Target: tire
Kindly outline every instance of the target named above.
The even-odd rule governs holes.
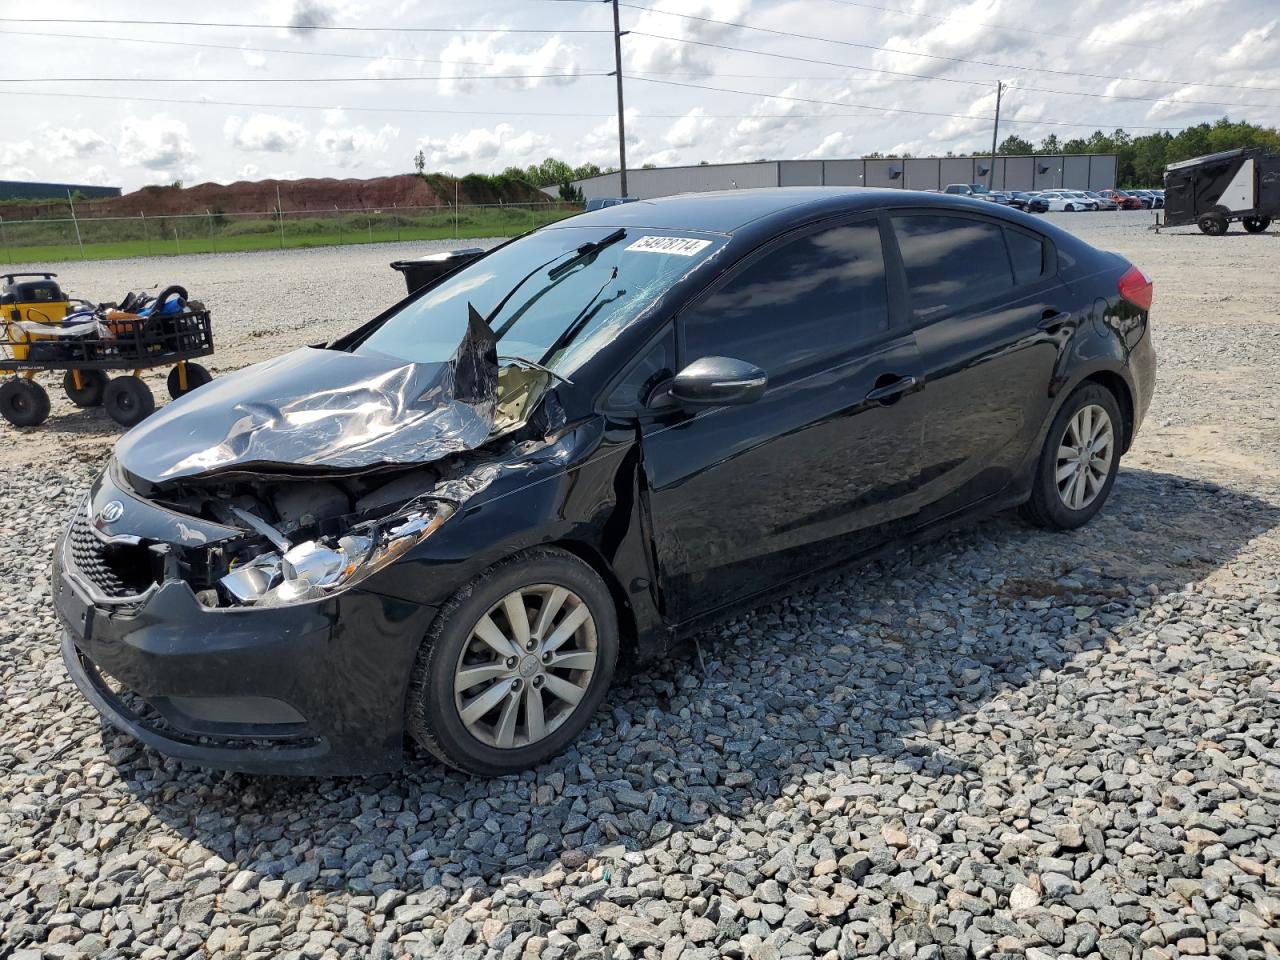
[[[150,388],[138,377],[129,375],[112,378],[107,384],[103,400],[103,406],[110,417],[119,424],[127,428],[137,425],[155,410],[155,400]]]
[[[1063,207],[1065,212],[1074,212],[1075,208],[1073,204],[1067,204]]]
[[[541,547],[522,552],[491,567],[453,596],[442,608],[417,653],[406,699],[406,728],[415,741],[449,766],[476,776],[500,776],[524,771],[559,753],[583,731],[602,702],[611,683],[620,647],[616,610],[608,588],[589,565],[566,551]],[[538,647],[525,647],[526,652],[505,657],[479,638],[483,620],[502,638],[515,633],[506,614],[510,597],[521,589],[529,591],[516,605],[527,613],[530,636],[552,641],[561,625],[582,606],[589,615],[554,654],[538,655]],[[581,658],[594,652],[594,664],[589,671],[552,668],[533,674],[547,656],[566,656]],[[557,589],[568,593],[555,608],[553,625],[539,632],[538,617]],[[466,686],[458,671],[506,670]],[[511,746],[500,746],[508,701],[512,701]],[[545,735],[530,741],[534,698],[539,706],[537,722],[544,725]],[[581,692],[572,706],[556,692],[576,685]],[[467,709],[477,710],[491,700],[493,705],[487,712],[464,719]]]
[[[1052,529],[1067,530],[1079,527],[1088,522],[1104,505],[1113,487],[1125,441],[1122,415],[1116,397],[1103,386],[1091,383],[1079,388],[1067,399],[1054,419],[1039,458],[1031,496],[1020,508],[1023,517],[1034,525]],[[1076,468],[1079,480],[1068,474],[1059,482],[1060,473],[1072,465],[1063,455],[1068,448],[1085,446],[1075,442],[1080,423],[1077,416],[1088,409],[1092,427],[1096,430],[1100,410],[1107,418],[1110,431],[1099,431],[1099,436],[1109,432],[1110,439],[1105,468],[1100,465],[1097,453],[1103,448],[1095,446],[1088,464]]]
[[[1225,234],[1228,229],[1228,221],[1221,214],[1211,213],[1200,217],[1197,224],[1202,233],[1211,236],[1220,236]]]
[[[44,388],[34,381],[23,379],[8,379],[0,388],[0,415],[15,427],[33,427],[42,424],[48,417],[50,410],[50,398]]]
[[[65,393],[76,407],[87,408],[98,406],[102,404],[108,378],[102,370],[85,370],[79,372],[81,385],[78,389],[75,384],[75,378],[72,371],[68,370],[64,376],[63,385]]]
[[[208,384],[213,379],[208,370],[201,365],[193,362],[186,362],[186,369],[187,388],[183,390],[180,384],[178,367],[176,366],[170,370],[167,379],[167,388],[170,398],[175,399],[201,386]]]
[[[1271,223],[1271,217],[1247,217],[1242,220],[1242,225],[1247,232],[1256,234],[1261,233],[1267,230]]]

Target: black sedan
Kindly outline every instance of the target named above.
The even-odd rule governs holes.
[[[773,189],[645,200],[586,214],[513,240],[412,295],[343,338],[248,367],[173,402],[126,435],[59,541],[53,570],[66,666],[84,694],[110,721],[163,753],[212,767],[275,773],[362,773],[400,766],[406,734],[449,764],[480,775],[502,775],[545,761],[580,734],[606,696],[620,654],[661,658],[676,641],[803,578],[971,517],[1018,506],[1031,523],[1067,530],[1100,511],[1152,395],[1155,361],[1147,326],[1153,286],[1131,263],[1016,211],[980,200],[891,190]]]
[[[1049,204],[1047,200],[1040,196],[1019,191],[1009,192],[1009,205],[1029,213],[1041,213],[1048,212]]]

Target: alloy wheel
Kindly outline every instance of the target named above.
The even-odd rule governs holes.
[[[535,584],[514,590],[497,603],[477,621],[459,657],[454,676],[455,709],[469,733],[484,744],[504,749],[528,746],[548,737],[569,718],[586,694],[596,667],[598,654],[596,625],[584,600],[571,590],[554,584]]]
[[[1094,501],[1105,484],[1111,468],[1115,445],[1115,435],[1110,416],[1105,409],[1095,403],[1081,407],[1069,421],[1058,448],[1055,479],[1059,496],[1065,506],[1072,510],[1083,510]]]

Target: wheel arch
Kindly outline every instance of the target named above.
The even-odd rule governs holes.
[[[639,656],[640,632],[634,608],[616,571],[596,546],[583,540],[560,539],[547,542],[543,546],[561,549],[587,564],[600,578],[610,593],[617,616],[621,654],[633,662]]]
[[[1135,408],[1132,388],[1122,375],[1114,371],[1104,369],[1095,371],[1084,377],[1074,386],[1072,392],[1081,386],[1090,383],[1096,383],[1111,392],[1121,409],[1122,418],[1123,440],[1121,452],[1127,452],[1134,436],[1135,428]]]

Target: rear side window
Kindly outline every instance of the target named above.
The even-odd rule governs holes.
[[[682,317],[686,363],[704,356],[728,356],[754,363],[774,376],[820,361],[827,363],[844,350],[888,330],[889,314],[882,246],[878,223],[874,221],[833,227],[792,240],[756,259]]]
[[[917,319],[930,319],[954,309],[986,300],[1012,289],[1014,280],[1001,228],[993,223],[961,217],[927,214],[896,215],[892,219],[904,266],[913,313]]]
[[[1045,273],[1045,245],[1042,239],[1011,229],[1006,229],[1005,233],[1014,274],[1015,282],[1019,285],[1030,283],[1039,279]]]

